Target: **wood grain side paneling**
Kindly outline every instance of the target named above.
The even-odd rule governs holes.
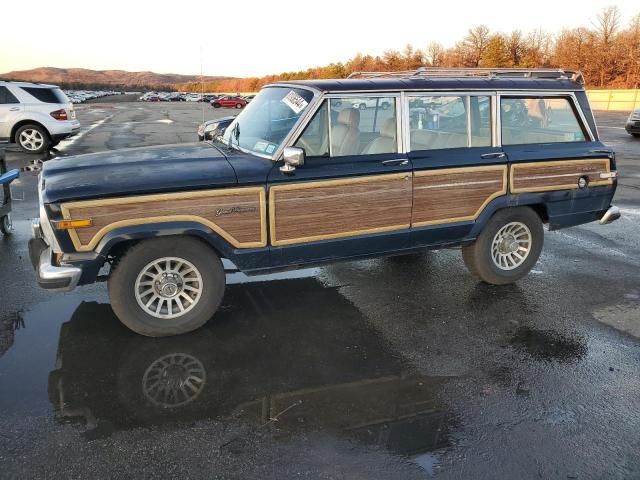
[[[511,193],[536,192],[571,189],[577,189],[580,177],[586,176],[589,180],[589,186],[612,185],[612,179],[601,179],[600,174],[610,172],[610,160],[606,159],[572,160],[567,160],[513,164],[511,170],[510,189]]]
[[[499,196],[507,193],[507,166],[482,166],[478,167],[443,169],[414,172],[412,226],[416,227],[421,226],[475,220],[490,201]]]
[[[276,246],[387,231],[410,228],[412,198],[411,173],[400,173],[335,180],[306,182],[271,187],[269,191],[271,243]]]
[[[153,195],[64,203],[61,207],[64,219],[90,218],[94,224],[90,228],[73,229],[69,231],[74,247],[79,251],[91,251],[107,233],[117,228],[133,225],[179,221],[193,221],[206,225],[238,248],[246,248],[267,246],[265,189],[256,187]]]

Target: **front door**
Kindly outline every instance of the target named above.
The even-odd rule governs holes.
[[[398,95],[331,98],[325,100],[295,144],[306,151],[306,163],[291,174],[282,173],[279,168],[281,161],[272,171],[269,177],[269,233],[273,260],[284,264],[353,256],[404,248],[408,245],[408,234],[411,222],[412,194],[412,166],[406,155],[399,153]]]
[[[475,221],[491,201],[507,193],[507,170],[505,154],[496,144],[492,125],[496,107],[494,97],[487,94],[418,94],[407,96],[409,157],[414,168],[412,225],[414,245],[435,244],[461,240],[470,232]]]

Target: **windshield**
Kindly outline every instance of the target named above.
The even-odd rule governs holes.
[[[269,87],[264,89],[247,105],[242,113],[229,125],[223,136],[224,142],[233,147],[239,146],[240,148],[257,154],[271,157],[275,152],[301,115],[305,112],[313,96],[312,92],[304,89],[284,87]]]

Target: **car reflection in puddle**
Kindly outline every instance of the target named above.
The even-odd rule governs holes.
[[[83,302],[61,328],[56,369],[49,374],[49,395],[59,421],[76,419],[86,424],[85,436],[90,439],[101,438],[119,430],[207,419],[234,419],[250,425],[249,431],[260,429],[282,438],[294,433],[327,432],[369,446],[410,457],[429,471],[436,463],[430,452],[447,446],[455,420],[436,396],[449,377],[424,377],[411,370],[401,356],[387,351],[379,336],[367,324],[361,313],[333,287],[327,287],[313,277],[230,286],[225,297],[224,307],[208,325],[198,331],[178,337],[153,339],[133,334],[119,323],[106,303]],[[221,448],[232,448],[245,440],[240,435],[221,442]]]

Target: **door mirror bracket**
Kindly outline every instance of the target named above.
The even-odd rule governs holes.
[[[301,148],[297,147],[285,147],[283,153],[284,165],[279,168],[282,173],[289,174],[293,173],[297,167],[303,166],[305,162],[305,150]]]

